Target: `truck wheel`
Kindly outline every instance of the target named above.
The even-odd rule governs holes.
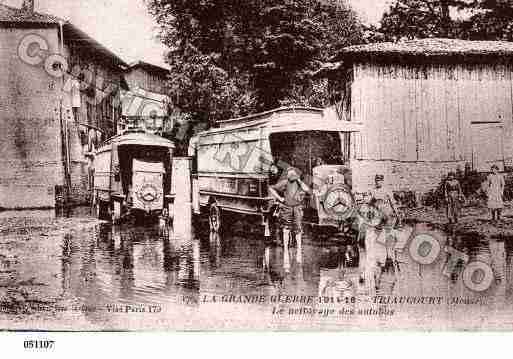
[[[210,231],[216,233],[220,232],[221,226],[221,209],[216,203],[212,203],[210,206],[209,213],[209,223]]]

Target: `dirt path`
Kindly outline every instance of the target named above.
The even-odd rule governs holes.
[[[468,234],[479,235],[492,238],[506,238],[513,237],[513,203],[508,203],[503,211],[502,221],[496,222],[492,222],[487,208],[483,206],[477,207],[473,206],[463,208],[460,218],[459,223],[451,226],[448,225],[448,221],[445,212],[445,208],[436,209],[431,207],[426,207],[415,209],[409,209],[405,211],[405,220],[420,223],[428,223],[439,229],[446,230],[450,230],[460,234]]]

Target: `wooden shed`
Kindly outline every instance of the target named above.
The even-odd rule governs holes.
[[[489,171],[492,164],[496,164],[503,170],[513,167],[513,112],[513,43],[496,41],[471,41],[448,39],[423,39],[389,43],[379,43],[347,47],[340,52],[327,73],[341,119],[363,123],[363,131],[352,138],[353,158],[352,162],[353,182],[357,191],[365,191],[372,184],[375,173],[384,174],[388,183],[396,190],[411,190],[424,192],[438,186],[442,176],[459,167],[463,169],[466,164],[480,171]]]

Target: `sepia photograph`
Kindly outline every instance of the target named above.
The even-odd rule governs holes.
[[[0,330],[4,332],[245,332],[507,332],[513,330],[513,0],[0,0]],[[52,351],[56,341],[26,336],[20,346],[29,351]]]

